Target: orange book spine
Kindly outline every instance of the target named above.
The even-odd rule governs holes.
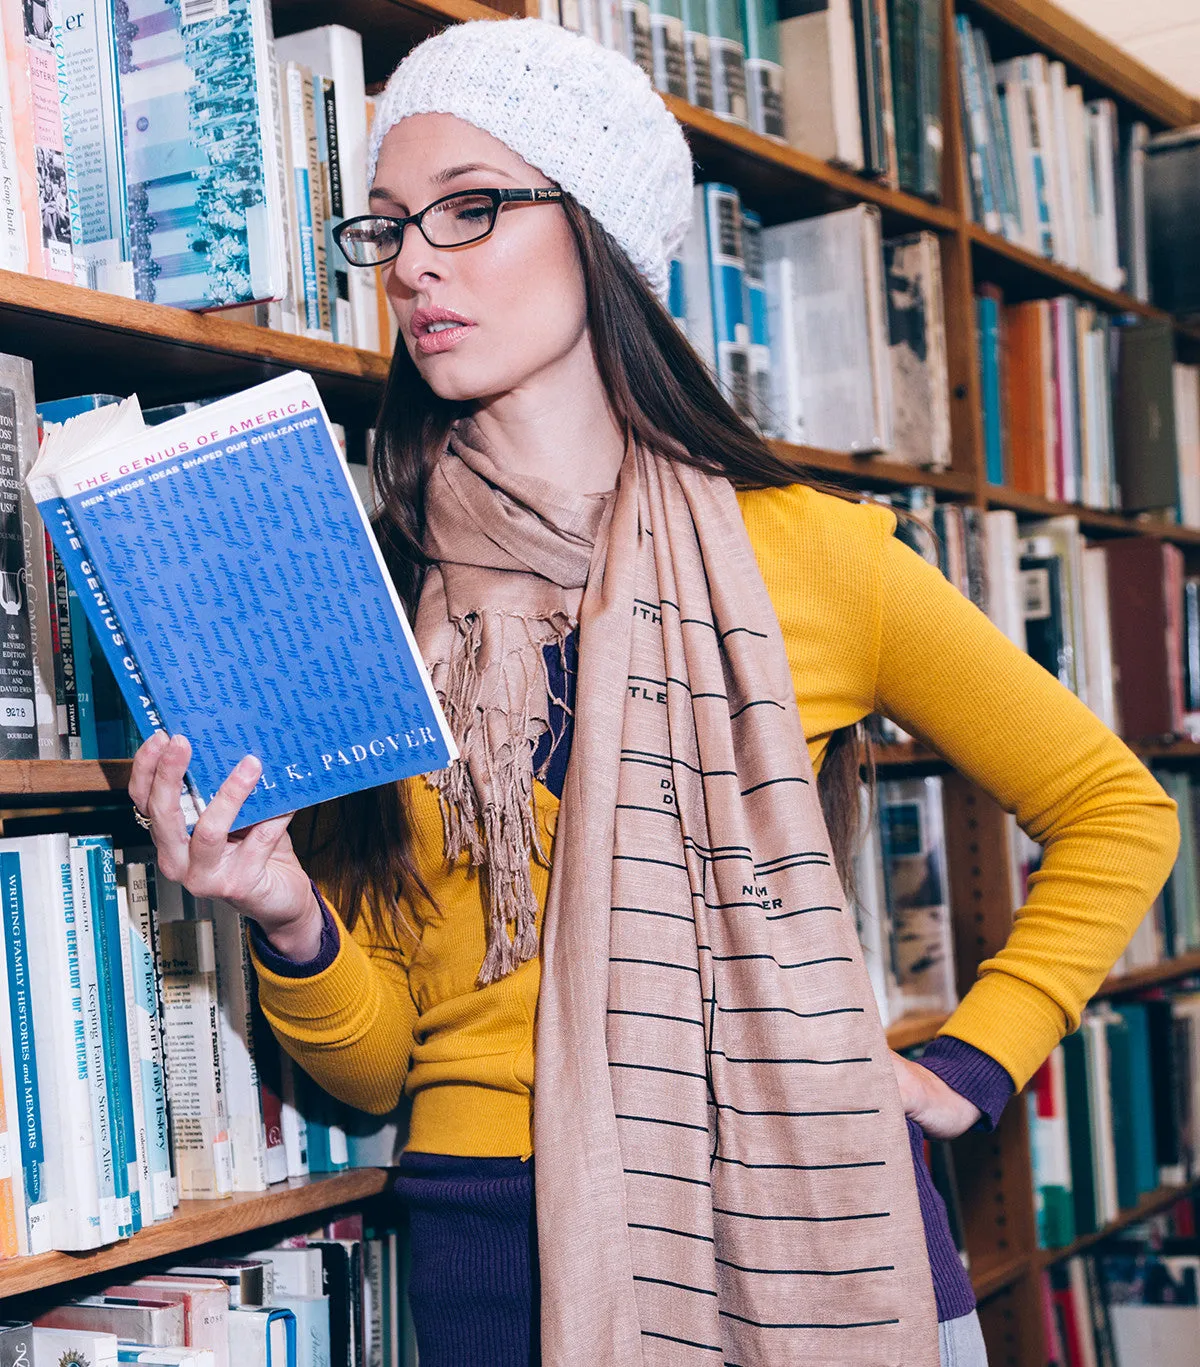
[[[0,1259],[16,1257],[20,1251],[16,1219],[16,1207],[13,1189],[14,1176],[13,1169],[15,1163],[19,1181],[20,1165],[18,1137],[10,1131],[4,1094],[4,1079],[0,1075]]]
[[[1009,345],[1009,363],[1007,377],[1007,403],[1010,425],[1011,476],[1013,488],[1017,491],[1036,494],[1044,494],[1044,433],[1042,429],[1043,403],[1036,304],[1022,303],[1006,306],[1005,315]]]

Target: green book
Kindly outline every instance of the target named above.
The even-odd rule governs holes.
[[[713,79],[711,46],[709,37],[707,0],[680,0],[681,12],[684,31],[687,98],[690,103],[704,109],[713,110]]]
[[[654,84],[659,91],[683,99],[689,99],[685,29],[682,0],[650,0],[651,46]]]
[[[742,0],[746,47],[745,74],[749,123],[753,131],[779,139],[784,139],[783,96],[783,70],[780,57],[778,7],[777,0]]]
[[[733,123],[743,126],[749,126],[746,86],[746,47],[741,0],[707,0],[707,20],[712,79],[712,108],[717,115]]]
[[[898,182],[901,189],[914,193],[921,182],[920,163],[923,132],[918,101],[918,47],[920,27],[920,0],[889,0],[888,17]]]
[[[1127,1022],[1114,1012],[1105,1016],[1105,1030],[1108,1047],[1113,1140],[1116,1163],[1117,1201],[1120,1209],[1125,1210],[1135,1206],[1139,1198],[1133,1116],[1134,1098],[1132,1053],[1130,1033]]]
[[[911,188],[914,192],[936,201],[941,199],[943,131],[942,126],[942,78],[943,37],[941,0],[917,0],[917,66],[916,70],[917,152],[916,178]]]
[[[1082,1033],[1077,1030],[1062,1041],[1065,1064],[1068,1128],[1073,1185],[1072,1190],[1076,1237],[1094,1232],[1097,1228],[1096,1182],[1091,1135],[1092,1119],[1089,1089],[1086,1041]]]

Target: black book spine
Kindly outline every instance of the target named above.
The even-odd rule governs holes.
[[[24,527],[20,494],[22,486],[18,440],[17,394],[11,389],[0,386],[0,759],[36,759],[39,753],[35,701],[35,668],[30,619]]]
[[[1023,601],[1028,653],[1066,686],[1070,687],[1070,675],[1065,666],[1065,638],[1061,597],[1061,568],[1056,557],[1022,556],[1020,562]]]
[[[33,1357],[32,1342],[32,1326],[30,1322],[21,1320],[0,1320],[0,1367],[31,1367]]]

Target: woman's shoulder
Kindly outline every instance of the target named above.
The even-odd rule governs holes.
[[[798,483],[782,487],[739,491],[737,498],[750,539],[760,563],[781,558],[788,562],[816,560],[828,565],[840,563],[857,574],[870,564],[877,566],[884,547],[895,531],[896,515],[890,508],[875,502],[857,502]]]

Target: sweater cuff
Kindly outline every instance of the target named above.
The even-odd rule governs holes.
[[[321,910],[322,920],[321,938],[317,954],[307,961],[292,960],[277,951],[255,921],[249,920],[249,935],[254,953],[262,965],[278,976],[288,978],[305,978],[317,975],[332,965],[340,949],[340,936],[336,921],[315,883],[311,885]]]
[[[931,1042],[919,1059],[920,1064],[936,1075],[957,1093],[978,1107],[982,1116],[973,1129],[989,1132],[994,1129],[1005,1106],[1015,1091],[1013,1080],[1003,1066],[981,1050],[966,1042],[950,1036],[940,1036]]]

